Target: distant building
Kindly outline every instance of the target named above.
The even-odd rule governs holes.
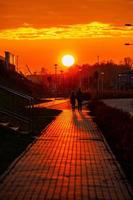
[[[50,89],[51,88],[52,90],[55,86],[55,77],[54,76],[56,75],[49,74],[51,75],[48,74],[34,73],[35,74],[27,75],[27,79],[33,82],[34,83],[40,84],[44,86],[45,87],[49,88]]]
[[[5,64],[5,58],[1,56],[0,57],[0,66]]]
[[[27,75],[27,79],[31,80],[33,83],[42,84],[43,80],[43,79],[42,75],[34,73],[35,74],[29,75]]]
[[[119,73],[118,76],[118,84],[120,88],[123,88],[128,89],[133,88],[133,71],[129,71],[127,72]]]
[[[39,74],[35,73],[31,75],[27,75],[27,79],[33,82],[34,83],[40,84],[44,86],[48,86],[48,84],[47,75],[43,74]]]
[[[15,56],[11,53],[9,51],[5,51],[5,57],[1,56],[0,57],[0,65],[4,67],[8,70],[10,70],[15,71],[16,69]]]

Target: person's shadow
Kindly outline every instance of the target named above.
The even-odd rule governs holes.
[[[77,128],[82,129],[83,129],[84,126],[87,126],[88,123],[90,118],[89,115],[86,114],[82,112],[73,112],[73,122],[76,127],[77,125]]]
[[[73,112],[73,119],[72,117],[74,125],[79,129],[83,128],[83,124],[85,119],[86,119],[83,113],[81,112]]]

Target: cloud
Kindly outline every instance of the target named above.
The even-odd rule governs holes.
[[[31,24],[25,23],[23,27],[21,27],[14,29],[7,29],[0,31],[0,39],[9,40],[37,40],[56,39],[78,39],[97,38],[108,38],[119,37],[117,38],[124,37],[133,37],[133,29],[131,26],[130,28],[122,26],[117,26],[109,24],[102,23],[96,22],[91,22],[93,23],[84,24],[80,24],[61,26],[57,27],[43,28],[35,28],[30,25]]]

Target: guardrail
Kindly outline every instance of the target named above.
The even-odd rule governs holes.
[[[9,115],[15,118],[19,121],[23,121],[24,122],[29,123],[29,132],[31,132],[33,128],[32,127],[33,123],[32,122],[33,117],[32,113],[33,103],[34,98],[30,96],[23,94],[11,89],[4,86],[0,85],[0,112],[4,114],[5,115],[9,116]],[[25,108],[28,107],[28,109]],[[24,111],[27,110],[27,112]]]

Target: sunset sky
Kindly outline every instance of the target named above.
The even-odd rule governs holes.
[[[26,0],[20,1],[16,0],[0,1],[0,17],[1,21],[0,26],[0,55],[3,55],[6,49],[19,56],[19,69],[26,73],[27,71],[26,64],[28,64],[32,72],[36,71],[40,71],[41,67],[45,67],[49,71],[54,70],[54,64],[57,63],[62,68],[60,61],[63,54],[73,54],[76,58],[77,64],[89,63],[93,63],[97,61],[97,56],[99,56],[101,61],[112,59],[116,62],[121,61],[125,56],[129,56],[133,58],[133,46],[124,46],[124,43],[133,43],[133,27],[125,27],[124,24],[129,23],[133,24],[133,0],[84,0],[80,1],[76,0],[37,0],[39,1],[31,0]]]

